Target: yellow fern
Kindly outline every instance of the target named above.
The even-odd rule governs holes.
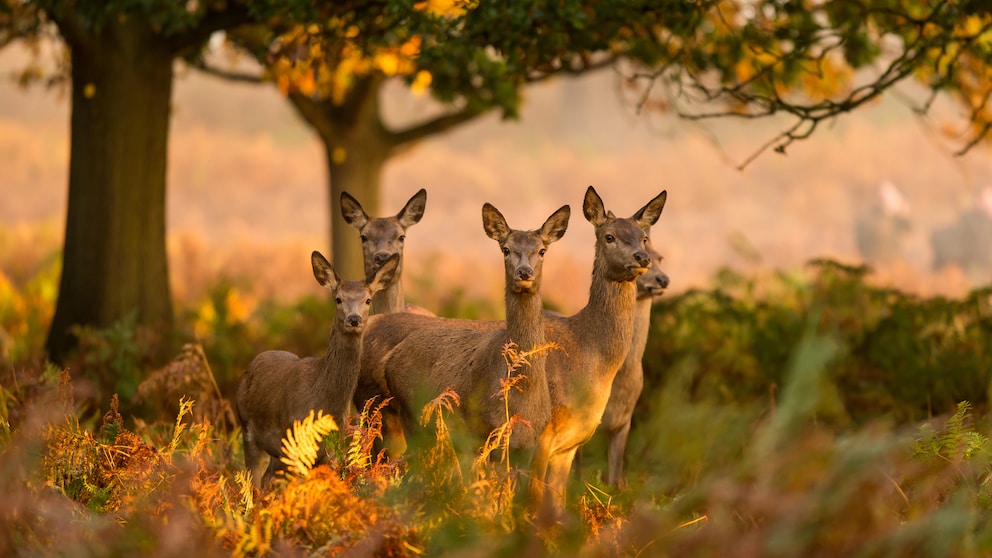
[[[300,421],[294,421],[293,428],[288,430],[282,441],[282,454],[281,461],[288,466],[290,471],[300,477],[307,477],[317,460],[321,450],[320,443],[325,436],[338,428],[332,416],[323,414],[322,410],[318,411],[315,418],[314,410],[311,409],[307,417]]]
[[[186,428],[186,426],[183,422],[184,417],[192,412],[194,401],[186,397],[181,398],[179,403],[180,407],[176,420],[173,433],[173,437],[170,443],[169,450],[167,454],[171,456],[175,451],[180,441],[183,432]]]
[[[238,487],[241,498],[241,503],[245,513],[250,513],[254,507],[252,483],[252,473],[248,470],[243,470],[236,473],[234,477]]]

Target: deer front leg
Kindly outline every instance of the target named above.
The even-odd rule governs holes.
[[[547,491],[550,507],[555,517],[561,517],[564,512],[566,502],[567,486],[570,471],[578,446],[569,449],[557,452],[550,458],[547,482]]]
[[[552,452],[555,436],[553,422],[548,424],[540,436],[531,461],[531,466],[529,488],[529,500],[532,510],[539,511],[544,501],[545,492],[547,487],[546,480],[549,464]]]

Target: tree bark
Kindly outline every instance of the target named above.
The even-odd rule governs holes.
[[[80,25],[59,24],[72,53],[72,100],[69,193],[62,272],[57,305],[45,347],[50,360],[61,363],[78,342],[70,327],[74,325],[105,327],[132,316],[137,326],[149,326],[171,335],[173,318],[166,252],[166,164],[174,51],[140,18],[114,18],[96,32],[80,32]]]

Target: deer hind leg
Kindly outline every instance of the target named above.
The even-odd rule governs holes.
[[[389,456],[397,457],[405,453],[408,446],[405,434],[404,422],[401,416],[394,410],[387,408],[383,408],[381,413],[382,423],[382,432],[383,444]]]
[[[623,469],[624,455],[631,424],[629,418],[619,429],[609,434],[608,449],[607,448],[608,464],[607,483],[620,488],[624,488]]]
[[[268,454],[261,449],[253,440],[247,428],[244,429],[242,434],[246,471],[250,473],[253,485],[257,488],[263,487],[263,475],[266,471]]]
[[[268,466],[265,471],[262,481],[262,486],[270,486],[278,471],[286,471],[287,467],[282,462],[278,456],[269,455],[269,459]]]

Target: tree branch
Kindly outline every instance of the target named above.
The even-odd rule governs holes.
[[[230,29],[249,24],[255,21],[248,7],[243,2],[232,1],[223,5],[221,9],[209,9],[195,25],[188,30],[169,39],[171,49],[177,54],[181,54],[188,50],[197,48],[208,40],[213,33]]]
[[[244,83],[261,84],[267,81],[262,74],[254,74],[224,69],[209,65],[203,59],[193,59],[187,61],[189,66],[208,75],[231,81]]]
[[[419,123],[403,130],[388,133],[387,137],[393,149],[400,153],[417,141],[427,137],[447,131],[466,122],[470,121],[493,109],[490,108],[479,108],[470,105],[453,112],[450,112],[427,121]]]

